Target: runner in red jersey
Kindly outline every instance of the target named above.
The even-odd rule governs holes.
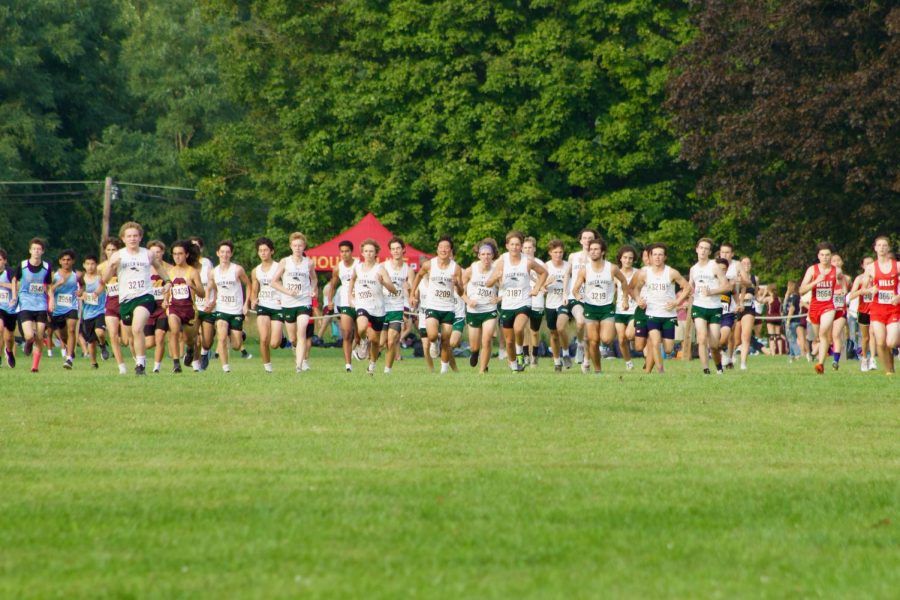
[[[835,341],[835,345],[842,353],[847,347],[849,302],[846,297],[852,282],[851,278],[843,271],[844,264],[841,256],[837,253],[833,253],[831,259],[832,267],[837,268],[836,283],[833,295],[833,302],[835,309],[835,317],[832,328],[832,336]]]
[[[871,326],[874,332],[878,354],[884,367],[886,374],[892,375],[894,371],[894,363],[893,350],[900,340],[900,294],[898,294],[898,263],[891,255],[890,243],[887,237],[879,236],[875,241],[876,261],[866,269],[867,281],[871,286],[866,290],[874,295],[870,309]]]
[[[831,261],[833,247],[830,243],[824,242],[817,245],[818,264],[810,266],[805,274],[800,287],[800,295],[813,291],[810,305],[808,319],[812,324],[815,332],[819,339],[818,358],[815,369],[818,374],[824,373],[824,362],[827,355],[829,346],[833,344],[834,357],[833,368],[838,369],[840,357],[839,336],[833,336],[833,325],[835,317],[835,309],[833,299],[835,290],[839,285],[840,270],[832,266]]]
[[[105,320],[109,344],[119,369],[119,373],[123,375],[128,373],[123,355],[122,344],[130,346],[131,332],[129,327],[121,327],[119,309],[119,286],[117,278],[114,274],[109,281],[105,281],[106,289]],[[103,250],[107,260],[98,266],[98,271],[102,277],[105,272],[108,260],[119,250],[124,247],[124,243],[118,238],[111,237],[104,240]]]
[[[173,373],[181,373],[182,340],[189,349],[194,346],[198,328],[194,303],[194,297],[204,298],[206,293],[199,274],[201,266],[199,259],[199,249],[188,240],[173,243],[171,252],[174,264],[169,273],[172,279],[172,285],[169,295],[169,305],[167,311],[167,317],[169,328],[169,352],[173,362]],[[199,372],[199,363],[193,369]]]
[[[874,358],[876,345],[874,339],[874,334],[870,326],[870,311],[874,295],[871,291],[867,291],[868,285],[866,273],[874,260],[871,256],[865,256],[861,262],[862,273],[855,278],[852,284],[850,292],[847,297],[848,303],[859,296],[858,321],[860,332],[860,345],[861,349],[860,364],[861,371],[865,372],[876,368]]]

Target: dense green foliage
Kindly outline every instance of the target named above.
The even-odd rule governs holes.
[[[494,369],[488,376],[425,374],[423,360],[403,360],[391,376],[344,375],[337,349],[314,354],[311,372],[296,376],[287,351],[276,351],[275,374],[265,375],[258,360],[238,361],[229,380],[214,365],[203,375],[118,376],[108,362],[96,373],[80,361],[67,373],[56,359],[43,361],[41,374],[0,368],[0,377],[18,391],[0,404],[0,540],[0,596],[11,598],[181,597],[444,598],[660,598],[837,597],[894,598],[900,585],[900,545],[895,382],[879,373],[843,372],[816,377],[806,362],[789,366],[779,358],[751,358],[750,371],[703,378],[696,363],[672,363],[665,377],[625,373],[620,362],[606,364],[608,378],[549,372],[547,363],[519,375]]]

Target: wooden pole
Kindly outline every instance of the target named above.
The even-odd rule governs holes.
[[[111,209],[112,193],[113,181],[112,177],[106,177],[104,184],[104,198],[101,235],[101,244],[102,246],[104,240],[109,237]],[[101,256],[104,249],[101,247]]]

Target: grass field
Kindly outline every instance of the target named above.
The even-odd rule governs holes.
[[[669,362],[666,377],[625,373],[622,361],[605,362],[606,374],[596,379],[573,371],[554,375],[550,361],[522,374],[508,373],[497,361],[489,376],[425,374],[422,360],[404,360],[390,376],[366,377],[363,362],[348,376],[336,350],[314,353],[311,372],[295,375],[286,352],[279,354],[274,375],[264,375],[259,359],[234,362],[235,373],[225,377],[214,363],[206,374],[118,376],[111,362],[92,373],[83,359],[68,373],[57,359],[45,360],[38,376],[23,367],[0,370],[4,391],[0,413],[0,596],[5,598],[86,597],[308,597],[387,598],[810,597],[897,598],[900,578],[900,382],[880,374],[861,374],[855,361],[817,378],[806,363],[790,366],[783,359],[754,357],[750,371],[701,378],[698,363]]]

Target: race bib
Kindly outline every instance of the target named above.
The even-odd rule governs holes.
[[[362,300],[368,300],[374,298],[374,294],[371,290],[367,289],[361,289],[356,292],[357,299]]]
[[[152,295],[157,302],[164,300],[164,291],[163,287],[153,287],[152,290]]]
[[[878,304],[891,304],[893,299],[894,294],[889,290],[878,290]]]
[[[225,305],[232,304],[230,305],[236,304],[237,299],[235,295],[223,295],[218,299],[219,304],[227,304]]]
[[[481,298],[490,299],[494,297],[493,289],[484,287],[478,287],[476,293],[476,297]]]
[[[833,296],[833,302],[836,309],[844,308],[845,304],[845,298],[844,294],[840,293],[835,293]]]
[[[608,295],[605,291],[597,290],[592,290],[589,295],[589,299],[595,303],[600,304],[608,302]]]
[[[108,297],[118,297],[119,287],[118,282],[114,283],[107,284],[106,289]]]
[[[99,296],[95,293],[85,293],[83,297],[83,302],[87,305],[95,306],[99,305]]]
[[[172,295],[173,299],[182,300],[186,300],[190,298],[190,292],[188,284],[179,284],[172,287]]]
[[[143,290],[145,288],[146,284],[145,280],[141,279],[143,280],[129,281],[128,284],[129,291]]]
[[[709,289],[708,285],[703,284],[699,284],[696,288],[696,292],[695,293],[696,297],[700,297],[701,298],[706,296]]]
[[[56,301],[57,305],[61,307],[69,307],[73,306],[74,302],[74,296],[71,294],[58,294]]]
[[[556,301],[561,302],[563,297],[563,290],[560,288],[551,288],[547,290],[547,302],[554,302]]]
[[[4,305],[4,306],[8,305],[11,299],[11,295],[8,289],[4,288],[0,288],[0,305]]]
[[[510,299],[517,299],[521,298],[523,294],[523,290],[520,288],[508,288],[504,290],[504,297]]]
[[[434,298],[445,299],[451,299],[452,295],[450,290],[442,289],[435,289],[431,292]]]
[[[44,293],[45,289],[44,284],[40,283],[30,283],[28,287],[28,292],[31,294],[39,295]]]
[[[873,300],[873,294],[869,293],[863,294],[862,301],[862,302],[867,304],[872,302]]]
[[[259,300],[266,301],[274,301],[276,298],[276,291],[272,288],[265,288],[260,291],[259,296]]]
[[[725,314],[729,314],[731,311],[731,305],[730,301],[724,301],[722,302],[721,303],[721,309],[724,315]]]
[[[818,301],[827,301],[832,299],[832,288],[822,287],[824,288],[816,288],[815,299]]]

